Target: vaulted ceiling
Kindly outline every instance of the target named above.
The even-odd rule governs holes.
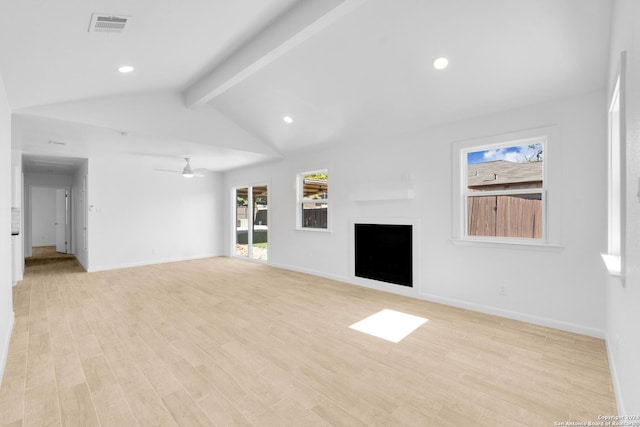
[[[14,114],[13,145],[29,155],[89,157],[107,152],[149,157],[160,167],[180,167],[183,157],[192,157],[198,166],[221,171],[282,156],[323,144],[376,142],[398,134],[599,89],[605,84],[612,1],[606,0],[195,0],[81,1],[3,0],[0,4],[0,70]],[[93,12],[127,17],[127,24],[121,34],[88,32]],[[449,68],[438,72],[431,64],[440,55],[449,58]],[[136,71],[122,75],[116,68],[127,63]],[[283,122],[283,116],[291,116],[293,124]]]

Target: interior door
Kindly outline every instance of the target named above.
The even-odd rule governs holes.
[[[82,204],[81,202],[82,210],[81,208],[82,216],[82,223],[83,245],[83,252],[86,253],[88,246],[87,223],[87,213],[89,208],[87,200],[87,178],[86,174],[83,178],[82,195]]]
[[[66,189],[56,189],[56,219],[55,223],[56,229],[56,251],[60,253],[67,253],[67,239],[68,217],[68,197]]]

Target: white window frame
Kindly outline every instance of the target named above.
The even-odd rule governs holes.
[[[331,180],[328,169],[319,169],[317,170],[298,173],[296,177],[296,229],[300,230],[316,232],[330,232],[332,223],[330,196],[328,196],[331,185]],[[327,180],[327,199],[321,199],[322,203],[327,204],[327,228],[322,228],[304,227],[302,223],[303,218],[302,211],[303,204],[308,203],[318,203],[318,199],[304,198],[304,177],[306,176],[321,173],[326,173],[328,177]]]
[[[270,182],[265,182],[267,183],[260,184],[238,185],[231,188],[231,213],[232,223],[236,224],[237,208],[237,189],[247,189],[248,210],[247,213],[248,218],[253,218],[254,214],[253,207],[253,188],[256,187],[267,186],[267,200],[270,200],[271,194],[271,186]],[[230,240],[231,244],[230,253],[232,258],[233,257],[259,263],[270,263],[270,256],[268,255],[266,260],[254,258],[253,253],[253,228],[252,224],[248,222],[247,233],[247,255],[246,257],[235,254],[235,248],[237,237],[237,231],[235,226],[231,228],[231,236]],[[270,242],[271,236],[271,229],[267,228],[267,242]]]
[[[543,160],[543,167],[542,188],[483,191],[470,191],[468,188],[468,170],[467,155],[472,152],[535,144],[539,144],[543,146],[543,153],[546,146],[546,137],[538,137],[527,140],[512,141],[505,143],[492,144],[483,146],[476,146],[462,149],[460,152],[463,162],[464,173],[463,178],[463,189],[464,233],[464,239],[475,240],[488,240],[528,242],[536,243],[539,242],[546,242],[546,213],[545,206],[546,184],[544,179],[545,171],[544,173],[545,166]],[[540,239],[534,238],[518,238],[485,236],[472,236],[468,234],[468,203],[469,197],[503,196],[516,195],[521,195],[523,194],[539,194],[541,199],[542,207],[542,236]]]
[[[553,157],[558,150],[559,140],[559,129],[555,126],[546,127],[499,135],[455,142],[452,145],[452,168],[453,174],[452,181],[452,243],[485,246],[497,246],[510,245],[514,247],[560,249],[560,217],[552,207],[549,196],[550,190],[556,181],[552,179],[553,173]],[[491,149],[535,144],[543,144],[544,155],[542,188],[470,192],[467,187],[467,153]],[[542,238],[522,238],[483,236],[468,236],[468,219],[467,196],[475,197],[511,194],[541,194],[542,206]]]
[[[625,200],[626,186],[626,151],[625,92],[626,52],[622,52],[620,60],[620,70],[615,82],[608,110],[608,234],[607,253],[601,254],[610,275],[619,277],[623,286],[625,285],[624,277],[625,265],[625,242],[626,206]]]

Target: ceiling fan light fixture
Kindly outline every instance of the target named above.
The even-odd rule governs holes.
[[[190,165],[189,161],[190,159],[189,158],[185,158],[186,162],[187,162],[182,172],[182,176],[186,178],[190,178],[194,177],[194,173],[193,170]]]

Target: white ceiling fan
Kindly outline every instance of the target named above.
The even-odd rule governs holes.
[[[201,168],[197,169],[193,169],[190,164],[190,158],[185,157],[186,164],[182,170],[183,171],[176,170],[158,169],[154,169],[159,171],[168,172],[181,173],[183,177],[187,178],[191,178],[195,176],[198,177],[202,177],[208,172],[208,169]]]

